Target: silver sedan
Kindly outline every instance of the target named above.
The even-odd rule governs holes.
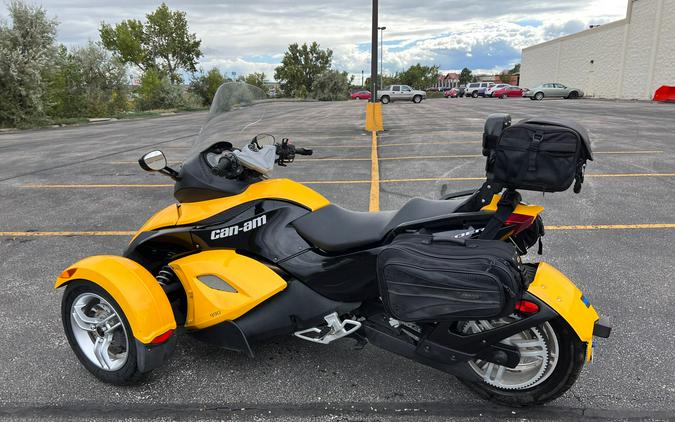
[[[538,86],[523,93],[523,97],[527,97],[533,100],[542,100],[546,97],[557,97],[569,99],[576,99],[584,96],[584,92],[580,89],[567,87],[564,85],[557,83],[546,83]]]

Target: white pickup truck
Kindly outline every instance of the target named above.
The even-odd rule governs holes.
[[[386,104],[392,101],[404,100],[408,101],[412,101],[415,103],[419,103],[426,98],[426,91],[416,90],[407,85],[391,85],[377,91],[377,98],[381,103]]]

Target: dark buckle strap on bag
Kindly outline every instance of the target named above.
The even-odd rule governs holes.
[[[532,141],[529,148],[528,148],[530,152],[529,156],[529,160],[528,171],[536,171],[536,160],[539,149],[540,144],[543,140],[544,136],[543,132],[537,131],[533,136]]]
[[[479,237],[481,239],[496,240],[496,237],[504,223],[513,212],[522,199],[521,195],[517,191],[508,189],[504,192],[499,202],[497,210],[493,217],[492,217]]]
[[[582,185],[584,181],[585,165],[583,162],[579,162],[577,165],[576,173],[575,178],[575,182],[573,190],[575,194],[576,194],[580,193],[582,186]]]

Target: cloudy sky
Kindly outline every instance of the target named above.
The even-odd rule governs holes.
[[[380,0],[380,24],[388,27],[384,34],[384,73],[392,73],[415,63],[437,64],[445,71],[457,70],[466,66],[472,69],[499,71],[519,63],[521,48],[587,28],[589,24],[601,24],[625,17],[627,0],[490,0],[472,1],[462,0]],[[204,70],[216,66],[226,72],[248,73],[262,70],[270,77],[289,43],[317,40],[324,48],[334,49],[334,67],[360,76],[362,70],[369,74],[370,48],[370,0],[345,0],[337,1],[303,0],[284,1],[272,0],[168,0],[167,5],[187,12],[190,28],[202,41],[203,57],[200,64]],[[114,23],[129,18],[140,18],[157,7],[161,2],[141,0],[42,0],[37,2],[59,21],[58,41],[70,46],[81,45],[90,40],[97,41],[100,22]],[[5,8],[0,10],[0,18],[6,18]]]

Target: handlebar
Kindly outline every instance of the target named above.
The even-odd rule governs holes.
[[[235,178],[239,176],[243,171],[243,167],[235,155],[230,153],[231,154],[226,154],[221,157],[217,165],[212,168],[212,173],[215,175],[228,178]]]
[[[311,149],[299,148],[295,148],[295,154],[302,155],[310,156],[313,154],[313,150]]]

